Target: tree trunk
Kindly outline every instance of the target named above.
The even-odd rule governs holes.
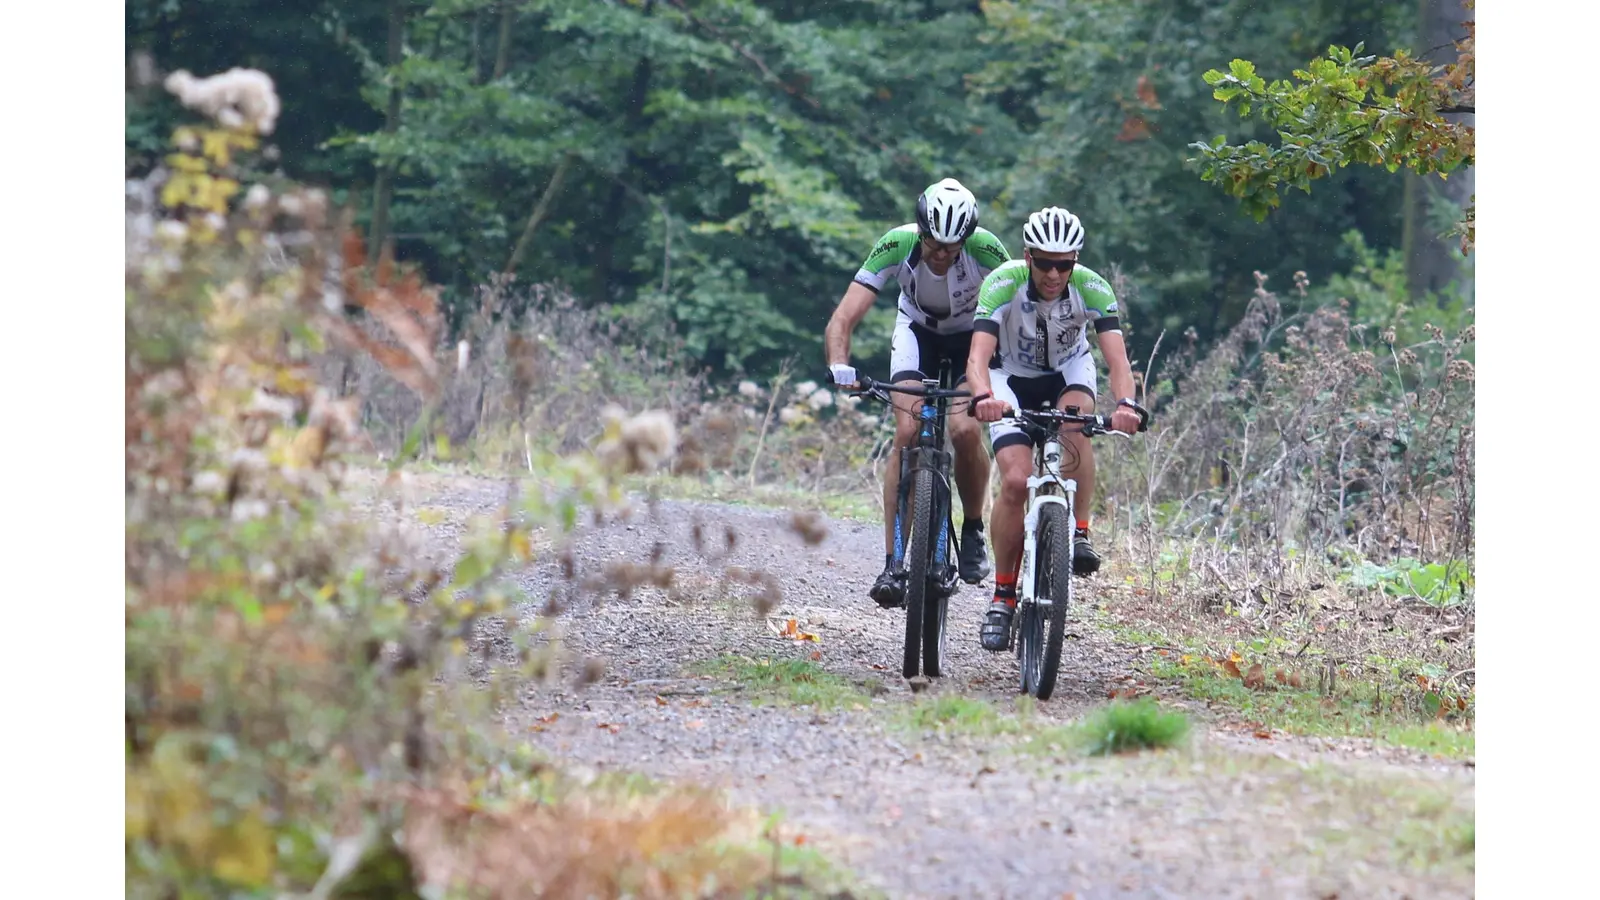
[[[1461,255],[1458,238],[1439,238],[1442,229],[1430,223],[1430,210],[1466,206],[1475,190],[1473,169],[1463,165],[1444,179],[1434,176],[1407,176],[1403,249],[1407,263],[1408,283],[1412,297],[1417,299],[1427,292],[1458,294],[1471,289],[1468,270]],[[1460,23],[1475,20],[1475,11],[1463,7],[1461,0],[1419,0],[1419,50],[1431,50],[1427,57],[1438,64],[1455,61],[1457,54],[1452,42],[1466,35]],[[1470,114],[1460,114],[1456,119],[1471,125],[1475,118]]]
[[[403,60],[403,41],[406,15],[405,0],[390,0],[387,61],[392,82],[389,93],[384,130],[385,134],[392,135],[398,131],[401,109],[401,91],[398,75],[395,70]],[[381,254],[385,243],[389,238],[389,215],[393,189],[393,165],[385,163],[379,165],[374,187],[374,207],[368,246],[369,255],[374,258]]]
[[[485,9],[480,7],[474,14],[471,27],[469,69],[472,81],[480,84],[482,80],[481,55],[481,38]]]
[[[643,123],[643,111],[652,73],[650,58],[641,55],[635,65],[623,130],[623,141],[629,145],[625,151],[623,165],[618,181],[614,182],[600,219],[601,237],[596,246],[595,253],[594,281],[591,294],[593,304],[599,305],[609,301],[614,248],[621,234],[619,223],[626,199],[626,188],[623,182],[635,166],[636,158],[631,146],[631,142]],[[645,5],[644,14],[650,15],[653,8],[653,0]]]
[[[514,19],[514,3],[509,0],[505,0],[500,5],[500,23],[494,67],[490,80],[496,80],[502,77],[507,70],[509,63],[511,39]]]

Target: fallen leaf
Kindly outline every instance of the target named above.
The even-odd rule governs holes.
[[[1286,684],[1288,680],[1286,673],[1283,669],[1279,668],[1274,673],[1274,680],[1279,684]]]
[[[1289,684],[1293,687],[1298,689],[1303,686],[1303,680],[1298,671],[1289,673]]]
[[[1166,649],[1158,649],[1158,655],[1165,657],[1170,656],[1170,652]]]
[[[1255,730],[1253,733],[1254,737],[1265,740],[1271,738],[1271,732],[1266,730]]]
[[[547,715],[539,717],[538,721],[542,723],[548,723],[556,721],[559,717],[559,712],[553,712]]]
[[[1258,663],[1253,665],[1243,679],[1243,684],[1248,688],[1259,689],[1265,686],[1265,678],[1263,666]]]
[[[1466,701],[1464,697],[1457,697],[1456,703],[1458,710],[1464,711],[1467,705]]]
[[[670,705],[668,701],[658,694],[654,696],[655,703],[659,706],[665,706]]]
[[[692,730],[697,730],[704,727],[705,723],[703,720],[697,719],[686,723],[685,727]]]
[[[1229,676],[1241,679],[1242,675],[1236,661],[1231,659],[1221,661],[1220,665]]]
[[[811,660],[816,661],[820,660],[822,656],[820,650],[815,650],[811,652],[810,657]]]
[[[1430,680],[1424,675],[1418,674],[1413,676],[1420,687],[1426,690],[1430,687]]]
[[[621,730],[622,725],[615,723],[603,723],[598,723],[597,728],[607,730],[614,734]]]
[[[806,843],[807,839],[803,833],[795,836],[793,843],[797,846],[802,846]]]

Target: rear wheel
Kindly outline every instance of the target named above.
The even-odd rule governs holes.
[[[1043,611],[1039,616],[1038,632],[1049,630],[1044,638],[1035,695],[1041,700],[1048,700],[1055,687],[1063,644],[1066,615],[1073,598],[1073,531],[1070,510],[1065,506],[1052,503],[1040,509],[1039,527],[1037,596],[1051,600],[1048,610],[1048,624],[1043,621]]]
[[[903,665],[903,676],[909,679],[918,676],[926,617],[937,614],[930,601],[930,568],[934,518],[933,511],[933,480],[929,472],[915,467],[910,470],[913,481],[909,521],[911,539],[906,552],[907,576],[906,596],[907,612]]]

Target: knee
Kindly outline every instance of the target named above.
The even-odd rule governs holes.
[[[1020,504],[1026,502],[1027,497],[1029,470],[1020,466],[1002,471],[1001,476],[1001,495],[1007,501]]]
[[[916,422],[910,415],[897,415],[895,425],[895,447],[903,447],[909,445],[916,435]]]
[[[974,448],[981,448],[981,429],[976,419],[966,416],[964,412],[958,417],[952,417],[950,427],[951,440],[964,450],[970,451]]]

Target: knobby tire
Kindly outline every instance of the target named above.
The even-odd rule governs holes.
[[[1067,507],[1052,503],[1041,509],[1039,523],[1037,596],[1050,599],[1048,634],[1045,640],[1035,696],[1040,700],[1048,700],[1053,693],[1058,673],[1064,638],[1066,616],[1073,599],[1073,546],[1074,534],[1070,513]]]
[[[909,470],[913,481],[910,523],[912,536],[906,555],[907,570],[906,605],[907,611],[903,666],[903,674],[908,680],[920,674],[921,648],[927,613],[937,611],[928,609],[932,536],[936,529],[934,521],[932,474],[914,466]]]

